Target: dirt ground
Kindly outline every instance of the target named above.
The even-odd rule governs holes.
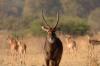
[[[25,37],[23,40],[23,42],[27,45],[27,49],[26,54],[20,57],[19,55],[15,56],[11,56],[11,55],[8,43],[7,42],[7,35],[5,34],[0,34],[0,66],[42,66],[45,62],[44,63],[43,47],[45,38],[43,37]],[[100,45],[95,46],[95,48],[93,49],[90,48],[92,47],[90,47],[86,36],[82,36],[75,39],[77,43],[77,46],[78,48],[76,52],[75,51],[69,52],[69,50],[67,49],[65,41],[64,36],[60,36],[58,37],[62,40],[64,49],[63,54],[63,56],[61,60],[60,66],[100,66]],[[91,54],[94,56],[90,56],[90,50],[92,50],[91,52]],[[99,38],[100,36],[96,36]]]

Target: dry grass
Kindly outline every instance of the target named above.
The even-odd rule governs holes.
[[[10,55],[9,46],[7,44],[6,39],[6,35],[0,35],[0,66],[42,66],[43,63],[44,65],[44,60],[43,51],[44,39],[46,38],[42,37],[25,37],[23,41],[24,42],[26,43],[27,47],[26,55],[21,57],[17,56],[12,56]],[[64,38],[63,36],[60,36],[60,40],[61,38],[63,43],[64,49],[63,56],[61,61],[60,66],[99,66],[100,64],[100,46],[95,46],[95,49],[94,50],[89,47],[89,44],[87,40],[86,36],[81,37],[81,36],[75,39],[77,42],[78,47],[78,51],[75,53],[76,52],[72,52],[69,54],[65,43]]]

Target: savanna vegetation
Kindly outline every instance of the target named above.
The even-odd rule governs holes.
[[[41,10],[43,9],[45,10],[45,14],[47,22],[52,25],[54,25],[56,20],[56,13],[59,9],[60,15],[60,22],[59,27],[61,28],[60,31],[63,31],[65,33],[80,34],[81,35],[85,34],[89,30],[97,31],[100,30],[99,23],[100,25],[100,18],[99,20],[100,14],[100,0],[69,0],[40,0],[42,1],[38,0],[0,0],[0,30],[6,30],[12,32],[17,35],[23,35],[29,33],[31,33],[33,35],[44,35],[42,31],[41,30],[41,25],[43,25],[43,21],[41,15]]]

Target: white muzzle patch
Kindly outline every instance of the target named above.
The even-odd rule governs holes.
[[[51,43],[54,43],[54,40],[50,38],[47,40]]]

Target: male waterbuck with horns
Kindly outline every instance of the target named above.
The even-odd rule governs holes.
[[[49,65],[54,66],[59,66],[60,61],[62,56],[63,50],[63,48],[61,40],[57,37],[55,31],[56,33],[58,23],[59,21],[59,12],[57,12],[57,25],[56,23],[55,27],[50,27],[52,26],[48,25],[44,17],[43,12],[42,10],[42,17],[44,21],[44,22],[46,25],[47,26],[42,26],[42,29],[47,32],[47,34],[44,47],[45,58],[46,66],[51,66]]]

